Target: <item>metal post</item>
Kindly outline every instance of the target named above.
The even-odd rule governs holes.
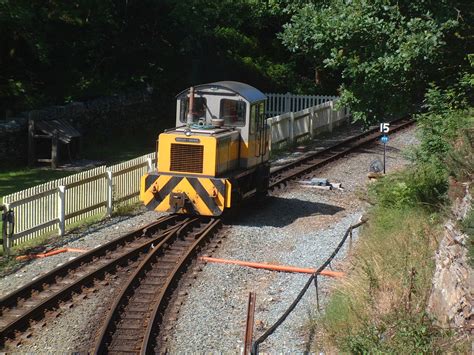
[[[107,217],[111,217],[113,210],[113,175],[112,171],[108,170],[107,172],[106,170],[107,182]]]
[[[59,236],[63,236],[65,233],[65,193],[66,187],[64,186],[59,186],[58,189],[58,210],[59,230]]]
[[[255,307],[256,301],[256,295],[254,291],[249,293],[248,305],[247,316],[245,336],[244,343],[244,355],[248,355],[252,353],[252,349],[253,329],[254,325]]]
[[[316,292],[316,296],[317,306],[318,312],[320,311],[319,298],[318,283],[318,279],[317,274],[314,278],[315,288]]]
[[[386,144],[384,141],[384,148],[383,163],[383,172],[385,175],[386,171]]]

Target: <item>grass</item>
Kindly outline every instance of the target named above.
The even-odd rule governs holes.
[[[415,353],[436,351],[436,340],[439,334],[431,327],[430,322],[424,311],[434,268],[432,256],[437,246],[440,233],[436,218],[418,207],[403,209],[376,208],[372,210],[368,227],[364,228],[353,258],[353,267],[348,278],[339,284],[329,304],[322,320],[329,342],[335,344],[339,350],[355,353]]]
[[[71,172],[51,170],[41,169],[30,169],[24,168],[22,169],[17,169],[4,172],[0,172],[0,204],[3,199],[3,196],[35,186],[52,180],[61,178],[72,174]]]
[[[164,123],[158,121],[154,123],[142,124],[146,129],[137,129],[137,127],[124,127],[106,130],[98,130],[83,137],[81,157],[88,160],[95,160],[110,164],[125,161],[151,152],[156,149],[156,144],[157,134],[163,130]],[[3,167],[0,171],[0,204],[3,196],[49,181],[67,176],[74,173],[57,170],[51,170],[45,167],[32,169],[21,167]]]

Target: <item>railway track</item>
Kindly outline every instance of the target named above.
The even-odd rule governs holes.
[[[221,225],[221,220],[209,218],[186,218],[175,214],[161,218],[152,224],[128,234],[88,252],[18,289],[0,300],[0,350],[6,340],[18,336],[34,322],[44,318],[48,310],[53,310],[61,304],[87,289],[93,289],[97,283],[103,282],[107,274],[119,272],[121,268],[127,267],[132,273],[112,306],[95,344],[95,353],[110,353],[131,352],[151,353],[163,351],[157,339],[162,339],[162,322],[165,310],[180,279],[198,251],[209,239]],[[296,161],[272,170],[269,189],[273,190],[281,186],[285,186],[291,180],[302,177],[368,143],[372,142],[381,136],[377,129],[372,129],[316,153],[308,155]],[[413,121],[406,119],[391,122],[391,132],[399,131],[411,125]]]
[[[92,250],[55,269],[0,299],[0,349],[4,346],[6,340],[13,338],[29,327],[32,321],[38,321],[44,318],[46,312],[53,310],[63,302],[70,300],[74,294],[81,293],[85,289],[94,287],[95,283],[103,281],[108,273],[114,273],[133,262],[137,262],[144,258],[151,246],[158,243],[180,228],[184,221],[180,216],[173,215],[161,218],[157,221],[143,228],[137,230]]]
[[[269,190],[273,190],[279,187],[287,184],[291,180],[302,177],[327,164],[359,148],[364,145],[372,142],[380,138],[380,133],[377,127],[364,132],[358,135],[349,138],[340,142],[335,145],[315,153],[307,155],[304,157],[288,164],[272,170],[270,178]],[[408,127],[415,122],[409,119],[404,118],[391,122],[390,131],[393,133]]]
[[[164,351],[156,342],[164,312],[181,275],[185,273],[187,268],[198,251],[221,226],[220,220],[212,218],[189,218],[182,225],[164,238],[148,254],[128,280],[121,293],[111,308],[107,319],[99,334],[95,349],[95,354],[112,353],[155,353]]]

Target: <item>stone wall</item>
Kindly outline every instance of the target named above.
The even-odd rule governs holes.
[[[83,102],[74,102],[60,106],[55,106],[24,112],[19,115],[0,122],[0,166],[13,165],[25,165],[27,161],[28,131],[28,119],[66,119],[83,134],[92,129],[105,129],[119,125],[126,122],[130,126],[134,121],[139,122],[146,121],[147,117],[156,114],[155,104],[152,98],[153,89],[147,89],[110,97],[105,97]]]
[[[17,165],[27,161],[27,118],[23,117],[19,117],[5,121],[0,121],[0,168],[3,166],[13,164]]]
[[[472,268],[468,265],[468,236],[462,233],[457,226],[458,221],[464,219],[472,206],[472,197],[469,190],[469,183],[462,184],[464,192],[462,198],[458,198],[454,203],[453,208],[453,213],[454,217],[445,224],[444,236],[435,257],[436,265],[428,307],[428,312],[433,315],[437,324],[444,328],[448,328],[463,329],[467,330],[472,329],[473,315],[473,304],[474,276]]]

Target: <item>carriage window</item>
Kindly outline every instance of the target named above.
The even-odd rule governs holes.
[[[254,134],[255,132],[256,122],[257,112],[257,107],[256,105],[252,105],[251,107],[250,120],[250,134]]]
[[[207,103],[206,98],[200,97],[195,97],[194,100],[193,118],[193,122],[197,122],[201,119],[205,120],[206,116],[206,107]],[[189,98],[181,99],[180,112],[180,118],[181,122],[186,123],[187,121],[187,117],[189,109]]]
[[[238,126],[245,126],[246,103],[243,101],[239,101],[226,99],[222,99],[220,105],[220,118],[223,118],[225,125]]]

